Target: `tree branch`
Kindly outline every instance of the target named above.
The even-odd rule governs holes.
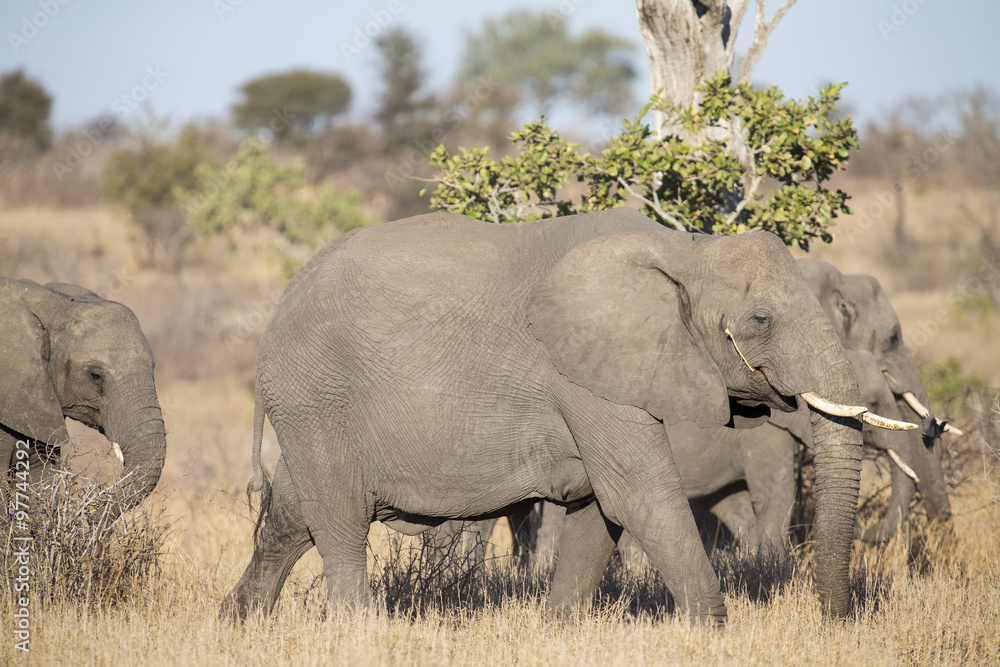
[[[730,3],[731,15],[729,40],[726,45],[726,56],[727,70],[731,71],[735,53],[735,46],[738,33],[747,9],[749,5],[750,0],[734,0]]]
[[[676,229],[680,231],[689,231],[683,223],[679,222],[676,218],[667,213],[655,202],[649,200],[636,192],[630,187],[629,183],[620,176],[618,176],[617,181],[621,187],[623,187],[629,195],[643,202],[652,209],[663,220],[670,223]]]
[[[749,82],[752,71],[765,49],[771,32],[786,12],[794,5],[796,0],[784,0],[778,9],[769,21],[765,21],[765,0],[757,0],[754,39],[747,52],[740,62],[740,72],[738,82],[743,83]]]

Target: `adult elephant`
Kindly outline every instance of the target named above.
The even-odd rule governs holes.
[[[38,481],[45,466],[57,462],[61,447],[69,440],[64,418],[71,418],[103,433],[111,442],[129,480],[121,489],[120,503],[109,509],[109,518],[115,518],[119,512],[142,501],[156,486],[164,462],[166,443],[164,425],[154,385],[154,362],[152,352],[133,312],[122,304],[102,299],[96,294],[76,285],[52,283],[43,286],[31,281],[0,278],[0,339],[4,340],[0,356],[0,466],[5,478],[20,459],[14,455],[19,440],[30,445],[28,464],[33,481]]]
[[[261,339],[256,380],[252,487],[264,492],[253,558],[221,610],[242,617],[254,608],[269,613],[292,566],[314,542],[322,559],[331,603],[370,604],[365,547],[369,524],[376,519],[403,533],[416,534],[449,519],[476,520],[509,514],[512,509],[544,498],[569,507],[547,606],[556,612],[588,605],[624,527],[652,559],[682,611],[696,618],[726,618],[720,585],[701,543],[661,421],[694,420],[707,427],[761,419],[771,409],[794,410],[798,394],[823,408],[811,414],[817,473],[817,586],[824,611],[841,618],[851,611],[848,570],[860,476],[861,440],[857,386],[836,335],[783,243],[768,232],[721,238],[670,231],[631,210],[623,209],[514,225],[495,225],[440,212],[350,232],[320,251],[291,281]],[[260,447],[265,413],[276,431],[282,453],[270,489],[260,465]]]
[[[828,262],[814,259],[799,259],[798,264],[805,279],[834,325],[834,329],[844,346],[869,350],[875,357],[897,401],[900,414],[908,421],[923,421],[923,447],[912,447],[900,453],[903,462],[915,473],[919,484],[894,471],[890,508],[884,521],[864,535],[867,540],[882,541],[889,539],[900,522],[906,519],[915,487],[920,490],[922,502],[930,520],[945,523],[950,522],[951,511],[938,450],[938,437],[944,432],[962,433],[958,429],[936,419],[928,408],[929,402],[916,362],[906,347],[898,317],[877,280],[872,276],[863,274],[845,275]]]

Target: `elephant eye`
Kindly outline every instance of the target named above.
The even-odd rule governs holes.
[[[94,383],[99,385],[104,383],[104,376],[98,371],[94,370],[90,370],[89,373],[90,378]]]
[[[887,341],[887,350],[891,350],[896,348],[901,342],[901,337],[900,332],[897,330],[895,330]]]
[[[763,329],[769,327],[770,323],[770,318],[765,314],[756,314],[752,316],[753,322],[759,327]]]

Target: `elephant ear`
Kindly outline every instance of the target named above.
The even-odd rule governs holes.
[[[725,425],[730,421],[729,398],[722,375],[698,337],[691,319],[691,303],[684,281],[695,274],[700,243],[688,234],[667,231],[623,234],[599,238],[574,248],[552,269],[532,294],[528,308],[529,331],[544,345],[556,369],[574,383],[611,402],[639,407],[668,423],[691,420],[704,427]]]
[[[821,304],[829,319],[833,322],[835,331],[839,333],[843,341],[846,340],[856,319],[856,314],[854,306],[845,298],[839,289],[832,288]]]
[[[0,338],[5,342],[0,355],[0,423],[10,430],[48,444],[57,445],[68,438],[61,406],[48,373],[49,337],[41,321],[25,303],[25,298],[30,291],[44,289],[33,283],[0,279]]]

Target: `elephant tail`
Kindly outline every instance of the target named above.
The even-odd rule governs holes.
[[[271,485],[269,476],[262,466],[261,453],[265,411],[259,383],[258,381],[255,385],[254,404],[254,438],[252,452],[252,477],[247,489],[248,502],[252,514],[254,505],[253,500],[253,495],[258,494],[260,498],[260,508],[255,522],[253,540],[256,549],[260,530],[270,507],[271,497]]]

